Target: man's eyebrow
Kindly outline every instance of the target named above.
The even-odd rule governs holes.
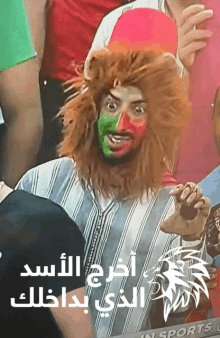
[[[106,96],[110,96],[114,99],[118,101],[121,101],[121,98],[117,97],[114,95],[109,91],[107,91],[106,94]],[[146,100],[142,99],[138,100],[136,100],[131,102],[131,104],[143,103],[147,104]]]
[[[108,96],[109,95],[114,99],[118,101],[121,101],[121,99],[112,94],[109,90],[108,92]]]
[[[142,103],[143,103],[147,104],[146,100],[141,99],[141,100],[132,101],[131,103],[133,104]]]

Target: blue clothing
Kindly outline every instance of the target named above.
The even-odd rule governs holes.
[[[215,257],[214,260],[214,265],[216,268],[220,268],[220,255],[219,255]]]
[[[102,285],[98,287],[87,286],[87,295],[89,296],[93,323],[97,331],[97,338],[114,336],[150,329],[149,315],[151,307],[151,288],[142,274],[154,266],[159,266],[159,258],[170,249],[181,246],[180,236],[163,233],[160,229],[160,223],[174,212],[174,199],[169,195],[170,187],[163,188],[156,195],[150,194],[141,201],[137,200],[133,201],[128,200],[118,201],[114,199],[105,199],[98,195],[89,187],[82,188],[76,172],[75,164],[71,159],[63,158],[39,166],[27,172],[18,184],[18,188],[49,199],[62,206],[69,215],[77,224],[81,230],[86,241],[85,254],[85,266],[87,275],[99,271],[90,265],[97,264],[103,268],[104,276],[97,279]],[[115,276],[110,282],[105,281],[109,274],[109,267],[112,266],[117,272],[117,264],[121,258],[125,266],[131,269],[131,252],[136,252],[136,276]],[[120,300],[120,290],[123,290],[128,301],[132,300],[132,287],[137,287],[139,298],[142,286],[145,290],[145,298],[144,307],[118,307]],[[97,311],[94,301],[99,300],[101,308],[108,308],[110,304],[106,302],[105,295],[114,294],[114,307],[107,317],[102,315],[102,311]],[[203,259],[208,260],[203,247]]]
[[[205,196],[209,198],[211,201],[211,205],[212,207],[220,203],[220,166],[219,166],[214,170],[198,184],[202,189]]]

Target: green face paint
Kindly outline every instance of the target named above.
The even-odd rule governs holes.
[[[104,155],[108,157],[111,156],[112,152],[109,148],[107,141],[107,134],[116,132],[118,120],[119,120],[120,114],[118,114],[115,116],[111,116],[108,112],[104,112],[102,116],[100,116],[97,123],[98,129],[98,136],[100,145]]]

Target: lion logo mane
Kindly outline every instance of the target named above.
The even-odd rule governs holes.
[[[149,284],[153,286],[157,286],[157,291],[151,292],[152,300],[163,298],[164,300],[164,318],[166,322],[171,311],[175,311],[180,306],[183,308],[188,306],[192,296],[193,300],[194,298],[196,308],[198,306],[200,298],[200,291],[203,291],[208,298],[209,296],[208,289],[204,281],[203,277],[211,278],[205,266],[207,263],[196,255],[201,252],[191,249],[186,249],[181,247],[170,250],[160,257],[158,261],[159,267],[154,266],[154,267],[146,271],[143,276],[144,276]],[[186,280],[184,271],[185,272],[187,268],[191,271],[192,280]],[[186,260],[190,260],[188,267],[186,265]],[[156,295],[160,290],[160,295],[156,297]],[[182,258],[182,253],[184,256],[184,261]],[[159,278],[161,281],[157,282]],[[161,273],[162,266],[163,268]]]

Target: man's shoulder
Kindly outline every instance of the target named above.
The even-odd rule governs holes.
[[[54,160],[39,166],[33,169],[28,171],[22,178],[17,185],[16,189],[26,191],[34,195],[52,200],[55,203],[62,206],[68,214],[72,217],[74,208],[77,207],[77,201],[82,198],[84,193],[84,189],[77,174],[76,169],[75,162],[68,158],[62,158],[60,159]]]
[[[25,190],[31,193],[33,190],[33,186],[40,185],[45,188],[49,185],[53,185],[58,179],[61,182],[67,180],[72,176],[75,175],[75,163],[72,159],[64,157],[65,158],[56,159],[40,165],[30,170],[22,177],[17,186],[17,189]]]
[[[63,157],[63,158],[56,159],[37,166],[34,168],[28,171],[28,173],[35,171],[39,171],[42,172],[44,171],[49,173],[55,169],[53,168],[57,168],[60,167],[65,171],[71,170],[75,170],[75,163],[73,159],[67,157]]]

